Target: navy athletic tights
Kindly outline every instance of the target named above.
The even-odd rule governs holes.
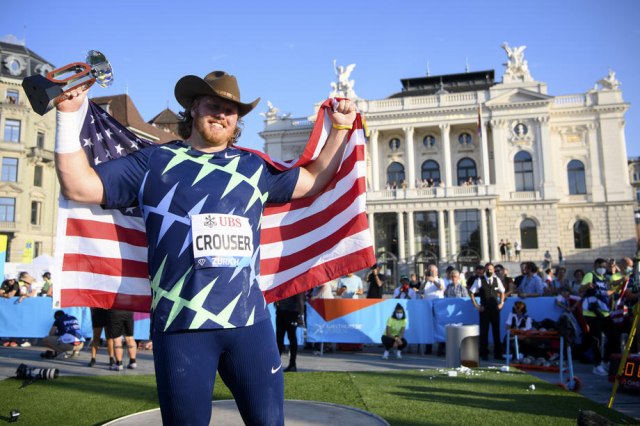
[[[208,425],[211,417],[213,389],[217,370],[224,382],[232,392],[245,425],[283,425],[284,383],[283,371],[271,321],[266,320],[252,326],[229,329],[187,331],[176,333],[153,333],[153,347],[158,395],[164,425]]]

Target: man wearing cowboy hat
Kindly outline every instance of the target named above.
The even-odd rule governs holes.
[[[153,296],[151,326],[158,393],[164,424],[208,424],[211,412],[211,399],[216,369],[231,390],[245,424],[283,424],[283,382],[282,367],[266,304],[258,284],[259,273],[260,225],[264,204],[268,202],[284,202],[318,193],[337,172],[348,132],[356,116],[355,107],[349,100],[340,100],[329,114],[334,124],[324,148],[315,161],[304,167],[278,172],[254,153],[233,147],[239,135],[238,121],[256,106],[259,100],[243,103],[236,78],[222,71],[215,71],[202,78],[193,75],[181,78],[175,86],[176,99],[185,109],[181,132],[184,140],[147,148],[91,168],[79,143],[80,127],[87,110],[86,92],[76,92],[58,106],[58,123],[56,143],[56,166],[63,195],[75,201],[104,204],[107,208],[142,206],[149,249],[148,264]]]

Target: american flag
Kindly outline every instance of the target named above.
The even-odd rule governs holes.
[[[268,302],[288,297],[339,277],[371,266],[375,261],[365,208],[365,140],[361,117],[358,113],[338,173],[320,194],[288,203],[266,206],[262,223],[260,254],[261,287]],[[54,306],[84,306],[121,309],[145,312],[151,307],[151,295],[147,266],[147,245],[143,221],[138,208],[108,210],[96,205],[81,204],[60,197],[56,257],[59,263],[54,286]],[[79,138],[92,165],[126,155],[150,144],[129,131],[98,106],[91,102]],[[306,165],[317,157],[326,141],[332,125],[327,109],[332,107],[328,100],[320,108],[311,136],[302,155],[298,160],[287,162],[273,160],[263,153],[248,149],[281,170]]]

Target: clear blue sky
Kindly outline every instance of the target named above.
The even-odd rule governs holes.
[[[168,106],[177,113],[179,107],[173,96],[174,83],[185,74],[203,75],[213,70],[222,69],[238,76],[243,98],[248,102],[261,95],[262,100],[256,111],[247,116],[242,145],[261,149],[263,141],[257,134],[264,127],[259,112],[266,111],[268,99],[283,112],[299,118],[313,113],[313,104],[326,98],[331,91],[330,84],[335,78],[332,61],[336,59],[339,65],[357,64],[352,77],[357,95],[367,99],[382,99],[401,89],[400,78],[424,76],[429,62],[432,75],[463,72],[467,60],[471,70],[495,69],[497,81],[503,73],[506,56],[500,45],[506,41],[512,46],[527,45],[525,56],[534,79],[548,83],[549,95],[585,93],[612,68],[621,82],[625,101],[632,104],[626,116],[627,155],[640,156],[640,1],[542,0],[526,2],[504,1],[342,1],[326,0],[322,2],[244,1],[211,1],[117,0],[81,3],[22,0],[1,2],[0,11],[0,37],[12,36],[25,41],[27,47],[57,66],[84,59],[87,50],[94,49],[104,52],[114,66],[115,82],[110,89],[93,88],[92,96],[119,94],[127,90],[146,121]]]

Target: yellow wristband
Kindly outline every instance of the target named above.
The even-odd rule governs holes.
[[[332,126],[334,129],[339,130],[350,130],[352,129],[352,125],[340,125],[333,123]]]

